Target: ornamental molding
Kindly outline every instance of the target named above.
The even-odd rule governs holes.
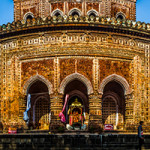
[[[2,45],[2,49],[7,51],[10,50],[10,51],[19,47],[20,46],[25,47],[24,49],[27,47],[32,46],[36,46],[41,45],[41,42],[44,45],[51,44],[66,43],[80,43],[87,44],[87,36],[88,38],[90,43],[95,43],[96,41],[97,45],[100,45],[102,43],[103,46],[105,41],[106,43],[107,41],[109,36],[105,34],[95,33],[85,34],[87,33],[72,33],[70,32],[65,35],[65,40],[64,42],[63,33],[61,33],[57,35],[49,34],[45,36],[42,37],[42,41],[40,35],[39,37],[35,36],[35,37],[22,38],[21,40],[17,39],[13,41],[7,40],[9,41],[5,41]],[[134,49],[134,51],[137,51],[141,53],[145,52],[145,50],[149,50],[150,48],[150,44],[147,42],[143,42],[142,40],[132,39],[129,37],[125,37],[113,35],[112,38],[112,43],[117,44],[117,45],[122,47],[122,45],[130,47]],[[18,43],[21,43],[21,45],[18,45]]]
[[[78,16],[81,16],[81,10],[80,10],[77,8],[72,8],[68,13],[69,17],[70,15],[71,17],[72,13],[76,12],[80,15]]]
[[[32,84],[36,82],[38,80],[43,81],[41,82],[45,83],[48,88],[49,94],[53,94],[53,87],[51,83],[52,82],[49,82],[46,78],[41,75],[37,74],[38,75],[35,75],[31,77],[30,78],[25,84],[23,88],[23,93],[26,94],[28,93],[28,90]]]
[[[63,79],[63,80],[60,85],[59,92],[59,93],[64,94],[65,88],[66,87],[68,83],[76,79],[82,82],[87,88],[88,94],[92,94],[93,92],[93,88],[91,82],[90,83],[89,79],[87,79],[84,75],[77,73],[72,73],[74,74],[69,75]]]
[[[87,14],[89,17],[91,13],[93,13],[97,16],[100,14],[94,9],[92,9],[88,11]]]
[[[60,13],[61,16],[63,16],[63,12],[59,9],[58,8],[54,10],[51,14],[51,16],[55,16],[56,13]]]
[[[97,28],[98,32],[100,30],[107,30],[108,28],[112,29],[113,32],[122,33],[126,34],[139,36],[141,37],[145,37],[150,36],[150,26],[149,22],[148,24],[138,21],[138,22],[130,20],[121,20],[114,18],[107,18],[96,16],[97,17],[83,16],[79,16],[75,15],[75,16],[50,16],[46,18],[39,18],[41,17],[29,19],[15,22],[11,23],[6,24],[8,25],[2,24],[4,25],[0,26],[0,36],[5,35],[3,34],[8,34],[11,32],[17,32],[17,33],[21,31],[25,33],[35,33],[35,29],[37,29],[39,31],[44,29],[49,31],[50,29],[56,27],[61,28],[65,27],[65,31],[66,29],[66,25],[69,29],[71,27],[72,29],[72,26],[77,28],[81,28],[81,25],[83,28],[83,25],[89,28]],[[70,11],[72,11],[76,10],[75,8]],[[78,10],[80,13],[81,14],[80,10]],[[28,31],[28,32],[25,31],[29,30]],[[123,29],[123,33],[122,31]]]
[[[124,77],[121,76],[116,74],[111,74],[113,75],[108,76],[104,79],[102,81],[99,88],[98,92],[101,94],[103,94],[103,91],[107,83],[112,82],[110,81],[115,81],[121,85],[124,90],[124,94],[126,95],[131,94],[132,91],[131,90],[127,81]]]

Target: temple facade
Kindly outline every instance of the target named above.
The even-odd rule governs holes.
[[[138,124],[139,120],[143,120],[147,126],[150,125],[150,44],[150,25],[136,21],[136,0],[48,0],[14,0],[14,22],[0,26],[0,64],[1,104],[1,110],[0,119],[4,126],[9,126],[14,124],[26,126],[26,122],[23,119],[23,114],[26,110],[27,104],[27,98],[30,93],[30,101],[31,107],[28,112],[29,122],[34,128],[43,129],[49,129],[49,125],[61,122],[59,115],[61,111],[65,117],[65,125],[68,130],[76,128],[76,126],[81,129],[87,129],[91,123],[99,125],[103,127],[106,124],[112,124],[115,130],[128,130],[128,128]],[[69,95],[68,99],[65,101],[67,95]]]

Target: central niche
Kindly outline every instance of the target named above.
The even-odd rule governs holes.
[[[83,82],[76,79],[67,84],[65,89],[65,93],[64,98],[66,94],[69,94],[69,97],[68,102],[66,106],[65,114],[66,118],[66,128],[69,130],[85,130],[87,128],[89,120],[89,103],[87,91],[87,87],[86,86]]]

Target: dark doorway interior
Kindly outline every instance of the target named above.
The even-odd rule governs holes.
[[[31,84],[28,89],[28,93],[31,94],[31,109],[29,111],[30,125],[31,125],[35,128],[41,129],[45,127],[43,126],[47,126],[49,125],[49,121],[50,105],[50,99],[48,91],[48,89],[47,85],[43,82],[39,80],[37,80]]]
[[[102,101],[102,116],[103,124],[108,124],[106,123],[114,124],[114,121],[116,126],[116,123],[119,124],[124,122],[125,116],[125,99],[123,86],[119,83],[115,81],[112,81],[107,84],[106,85],[104,89]]]

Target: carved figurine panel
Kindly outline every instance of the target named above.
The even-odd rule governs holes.
[[[51,3],[51,11],[53,11],[57,9],[61,9],[59,10],[64,11],[64,3]]]
[[[130,69],[130,62],[122,61],[105,60],[99,60],[100,70],[100,82],[105,78],[110,75],[112,74],[116,74],[121,76],[125,78],[127,81],[128,83],[130,80],[130,75],[129,77]]]
[[[82,7],[82,3],[78,3],[70,2],[68,4],[69,10],[73,9],[74,8],[80,9],[81,11]]]
[[[23,86],[30,78],[30,77],[35,75],[38,74],[43,76],[53,84],[54,70],[53,64],[53,60],[51,59],[47,60],[41,60],[26,62],[22,62],[21,69],[22,70],[21,74],[22,82],[21,81],[22,85]]]
[[[60,59],[60,81],[61,81],[67,76],[75,72],[75,59]]]
[[[120,12],[124,14],[128,20],[130,18],[129,13],[130,9],[126,6],[124,6],[120,4],[112,3],[111,6],[111,15],[112,17],[116,17],[117,13],[121,13]]]
[[[97,11],[98,13],[99,11],[99,3],[91,3],[90,2],[86,3],[86,5],[87,13],[89,10],[93,10],[93,9]]]
[[[91,59],[77,59],[77,72],[85,76],[86,78],[90,79],[91,83],[92,81],[92,72],[93,60]]]

